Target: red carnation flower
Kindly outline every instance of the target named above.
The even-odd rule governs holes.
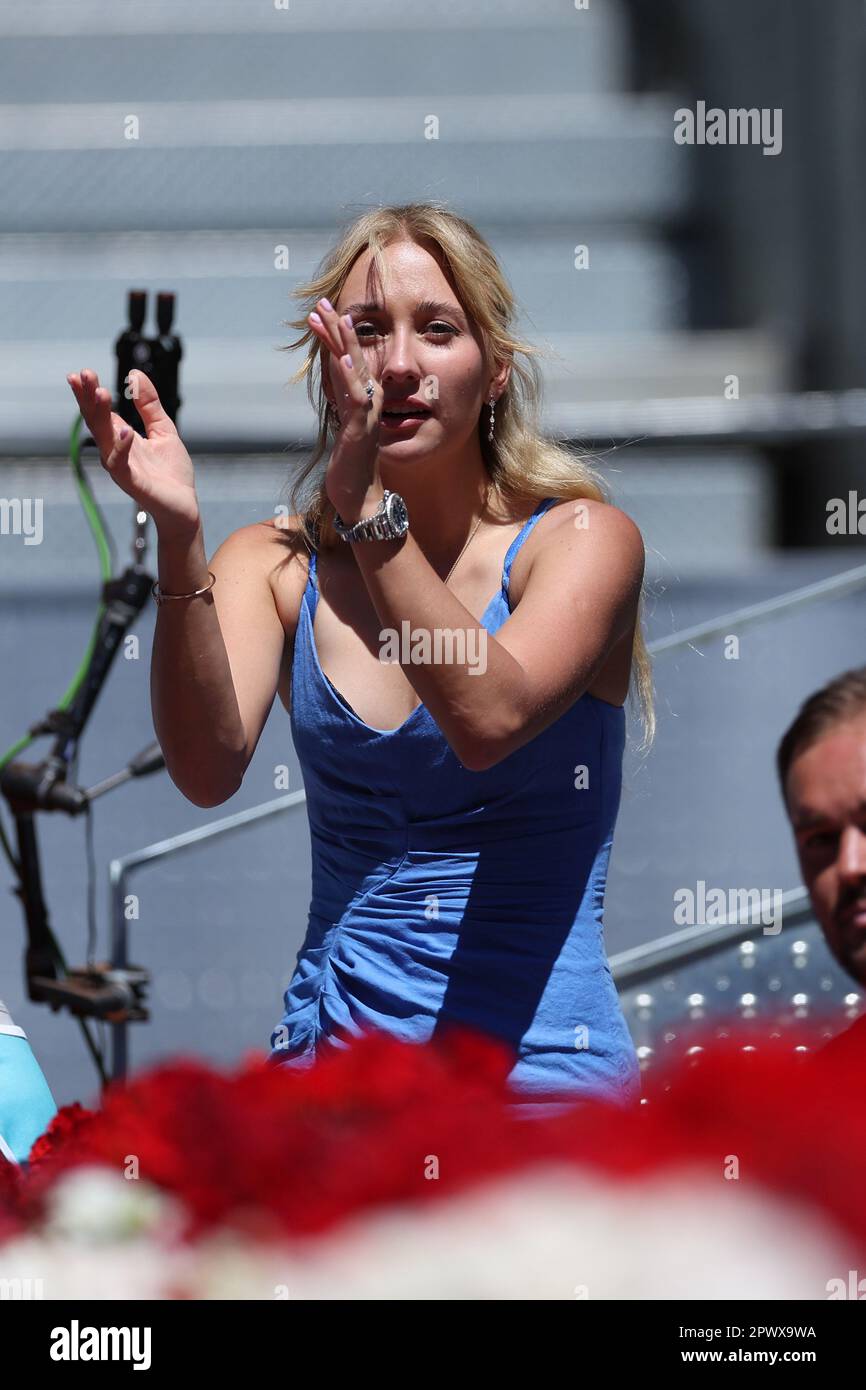
[[[94,1117],[95,1113],[82,1107],[77,1101],[59,1109],[53,1117],[44,1133],[33,1143],[28,1158],[29,1166],[34,1167],[61,1149],[66,1150],[78,1140]]]
[[[545,1161],[565,1162],[626,1180],[684,1164],[719,1181],[731,1155],[739,1164],[739,1181],[728,1186],[732,1203],[740,1192],[771,1189],[817,1207],[866,1244],[866,1216],[859,1201],[859,1181],[866,1155],[866,1118],[859,1107],[859,1087],[866,1058],[866,1034],[852,1040],[835,1061],[791,1052],[791,1042],[746,1053],[736,1038],[723,1046],[710,1038],[704,1051],[656,1069],[644,1079],[648,1105],[630,1109],[598,1100],[531,1124],[512,1115],[506,1081],[514,1056],[505,1044],[455,1025],[427,1044],[407,1043],[376,1031],[328,1048],[309,1069],[279,1067],[253,1053],[230,1075],[189,1057],[166,1062],[106,1090],[99,1111],[65,1106],[31,1150],[29,1171],[0,1178],[0,1212],[12,1212],[6,1220],[38,1219],[42,1197],[63,1172],[82,1163],[104,1164],[119,1173],[130,1171],[178,1199],[187,1213],[186,1237],[232,1223],[260,1237],[316,1234],[365,1209],[403,1202],[435,1201],[486,1180]]]

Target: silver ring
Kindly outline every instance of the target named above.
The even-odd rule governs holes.
[[[372,379],[368,379],[365,389],[368,399],[368,400],[372,400],[374,395],[375,385]]]

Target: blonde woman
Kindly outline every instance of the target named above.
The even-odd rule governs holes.
[[[508,1079],[519,1111],[599,1095],[628,1104],[640,1096],[637,1061],[605,956],[602,924],[605,880],[620,795],[626,700],[633,680],[651,736],[650,674],[639,625],[645,549],[633,521],[609,503],[592,469],[539,431],[536,350],[512,335],[513,299],[493,251],[470,222],[430,203],[368,210],[344,231],[313,282],[294,291],[308,312],[294,323],[309,350],[301,370],[320,422],[317,447],[295,481],[289,515],[242,527],[221,543],[208,566],[191,460],[146,377],[133,379],[147,438],[127,434],[92,372],[68,378],[110,474],[155,520],[159,538],[158,610],[151,675],[154,723],[173,782],[197,806],[217,806],[238,790],[277,692],[287,711],[305,784],[312,846],[312,894],[306,934],[270,1045],[274,1062],[299,1066],[373,1028],[422,1042],[459,1023],[501,1040],[514,1060]]]

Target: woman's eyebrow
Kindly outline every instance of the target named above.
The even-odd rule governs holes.
[[[416,313],[435,315],[444,314],[465,321],[463,313],[457,305],[447,301],[426,300],[418,303]],[[351,304],[341,312],[350,314],[354,318],[359,318],[369,314],[380,314],[385,312],[383,305],[377,301]]]

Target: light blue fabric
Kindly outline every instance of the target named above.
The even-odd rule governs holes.
[[[313,636],[317,583],[314,554],[294,644],[290,724],[306,790],[312,849],[312,894],[305,940],[284,999],[285,1014],[270,1036],[273,1063],[307,1067],[323,1050],[343,1046],[361,1031],[377,1027],[409,1041],[426,1041],[448,1025],[463,1023],[508,1043],[515,1061],[508,1080],[517,1102],[601,1096],[626,1104],[639,1102],[640,1082],[636,1055],[606,959],[603,936],[603,902],[610,849],[620,799],[625,710],[586,694],[550,727],[493,767],[481,772],[464,769],[423,704],[395,730],[375,730],[359,718],[321,670]],[[480,621],[492,636],[509,617],[508,584],[514,556],[537,520],[556,499],[542,501],[506,553],[501,584]],[[575,787],[579,765],[588,768],[588,787]]]
[[[19,1163],[25,1162],[36,1139],[42,1135],[53,1117],[58,1111],[45,1078],[26,1037],[0,1032],[0,1136]]]

